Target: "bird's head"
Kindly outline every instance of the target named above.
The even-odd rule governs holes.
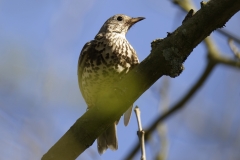
[[[101,28],[99,32],[97,33],[117,33],[125,35],[130,28],[136,23],[146,18],[142,17],[133,18],[126,15],[121,14],[117,14],[109,18],[104,24]]]

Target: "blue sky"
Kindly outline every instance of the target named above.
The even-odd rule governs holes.
[[[104,22],[114,14],[123,13],[133,17],[146,17],[146,19],[136,24],[127,34],[127,38],[137,52],[141,62],[150,52],[150,42],[157,38],[163,38],[180,25],[184,17],[185,13],[170,1],[139,1],[135,0],[129,1],[98,1],[94,0],[84,1],[71,0],[67,1],[49,1],[45,0],[39,1],[12,1],[0,0],[0,115],[0,159],[17,159],[21,160],[38,159],[55,143],[86,110],[86,105],[78,88],[77,79],[77,63],[80,50],[87,41],[92,40]],[[210,76],[207,81],[194,97],[188,102],[187,107],[171,117],[166,122],[169,151],[168,156],[169,160],[181,159],[185,160],[198,159],[239,159],[240,139],[239,117],[240,110],[239,106],[240,92],[239,82],[240,78],[239,69],[219,65]],[[206,50],[204,45],[200,44],[186,60],[184,72],[178,77],[173,79],[166,77],[159,80],[134,103],[141,109],[143,127],[146,128],[160,113],[162,103],[166,101],[159,93],[159,89],[163,87],[164,81],[168,81],[169,85],[168,96],[168,102],[170,106],[176,102],[186,93],[202,72],[206,64]],[[103,156],[98,156],[95,144],[79,157],[78,160],[103,159],[122,159],[131,148],[138,140],[136,134],[137,127],[135,115],[133,115],[129,126],[125,128],[121,120],[118,126],[119,149],[113,152],[109,150]],[[227,44],[227,39],[215,31],[212,35],[213,39],[221,53],[229,57],[233,56]],[[147,159],[153,159],[159,149],[159,139],[156,132],[147,148]],[[240,15],[238,12],[227,24],[225,29],[239,37]],[[198,8],[200,1],[195,1]]]

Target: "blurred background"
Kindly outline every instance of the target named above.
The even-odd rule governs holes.
[[[40,159],[48,150],[70,127],[86,110],[86,105],[78,88],[77,75],[77,64],[80,50],[87,41],[92,40],[105,21],[114,14],[123,13],[133,17],[144,16],[145,20],[138,23],[128,32],[127,38],[137,52],[141,62],[150,52],[150,44],[154,39],[166,37],[167,32],[171,32],[181,25],[186,13],[178,6],[169,0],[161,0],[103,1],[92,0],[84,1],[74,0],[66,1],[62,0],[56,1],[43,0],[39,1],[15,1],[0,0],[0,160],[29,160]],[[147,154],[147,159],[152,160],[158,159],[175,160],[240,160],[240,84],[240,75],[239,68],[222,65],[218,65],[194,97],[189,100],[185,107],[167,119],[153,134],[146,146]],[[145,129],[165,110],[181,99],[198,79],[206,66],[207,60],[207,50],[204,44],[199,44],[184,64],[186,70],[177,78],[162,77],[134,103],[140,107],[143,126]],[[103,156],[98,156],[96,142],[80,156],[78,160],[108,160],[112,159],[121,160],[128,154],[134,145],[138,143],[136,118],[133,114],[130,123],[126,128],[121,120],[118,126],[119,149],[115,151],[108,150]],[[221,54],[234,59],[234,56],[227,42],[227,37],[215,31],[211,35],[213,40]],[[240,14],[236,13],[230,20],[224,29],[240,38]],[[192,1],[198,9],[200,6],[200,0]],[[139,159],[140,151],[134,159]]]

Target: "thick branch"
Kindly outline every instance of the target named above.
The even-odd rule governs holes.
[[[177,76],[180,72],[182,64],[190,54],[193,49],[214,30],[224,25],[240,8],[240,1],[230,0],[211,0],[206,4],[191,18],[188,20],[168,37],[164,39],[153,48],[150,55],[120,81],[112,86],[110,86],[103,91],[101,97],[98,98],[97,106],[89,110],[81,117],[77,121],[63,136],[43,157],[42,160],[57,159],[75,159],[94,142],[94,140],[128,109],[129,106],[158,79],[163,75],[169,75],[173,77]]]

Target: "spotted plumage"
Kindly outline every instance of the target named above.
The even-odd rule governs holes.
[[[95,106],[99,94],[103,91],[105,87],[116,82],[130,70],[139,63],[138,58],[135,51],[131,45],[130,45],[125,36],[128,30],[136,23],[144,19],[143,17],[133,18],[122,14],[118,14],[111,17],[105,22],[98,33],[93,40],[85,44],[80,54],[78,65],[78,80],[80,89],[83,96],[87,104],[89,109]],[[116,122],[98,138],[98,151],[101,155],[107,148],[114,150],[118,149],[118,145],[116,133]],[[127,125],[131,115],[132,108],[131,106],[124,116],[124,121],[125,125]]]

